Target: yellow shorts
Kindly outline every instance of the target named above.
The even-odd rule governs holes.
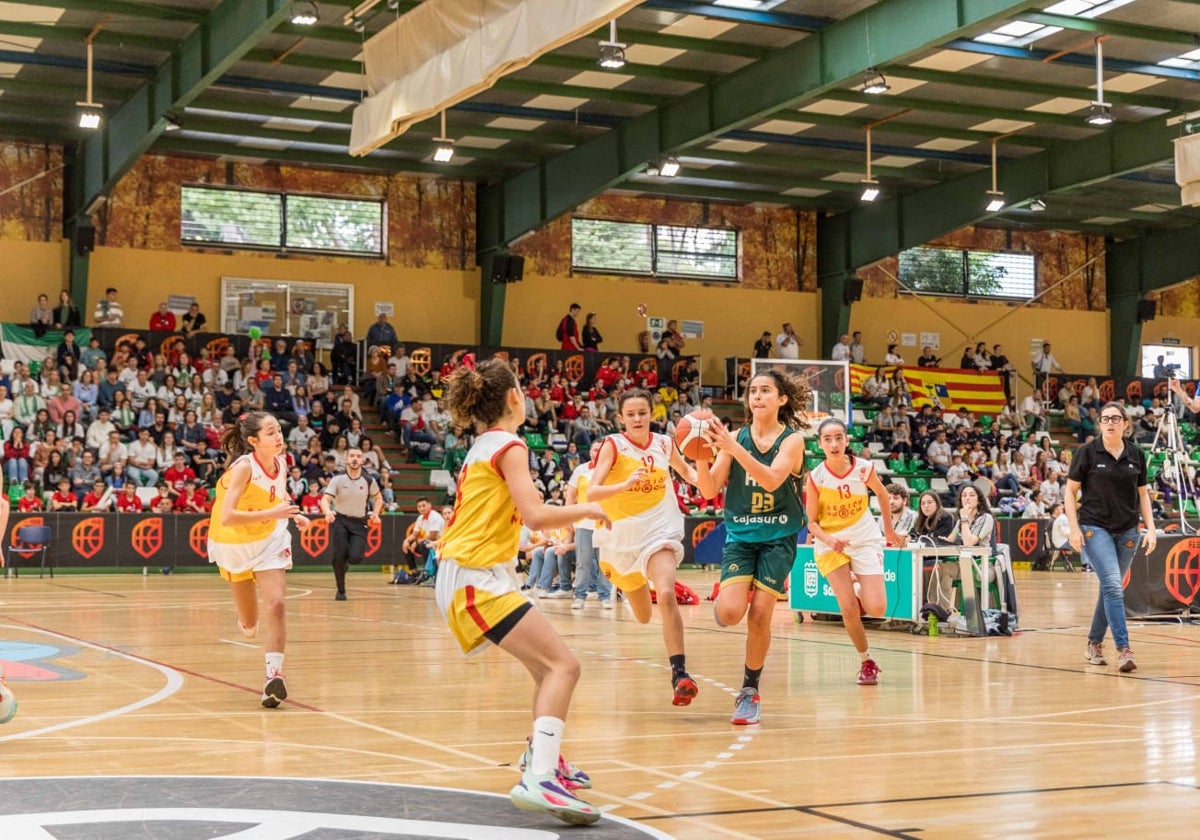
[[[520,584],[512,564],[482,568],[465,567],[452,559],[443,558],[439,563],[435,587],[435,599],[464,655],[479,652],[488,640],[485,634],[497,626],[514,611],[532,602],[520,592]]]
[[[649,558],[663,550],[669,550],[674,554],[676,568],[685,556],[682,544],[677,540],[663,539],[652,542],[639,551],[633,552],[619,551],[601,547],[599,563],[600,570],[612,584],[625,592],[631,592],[649,584],[646,571]]]

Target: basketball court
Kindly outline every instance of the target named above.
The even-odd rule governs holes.
[[[1131,625],[1139,669],[1129,676],[1083,663],[1082,652],[1096,584],[1088,574],[1020,572],[1022,632],[1013,638],[930,638],[897,631],[870,630],[882,680],[874,689],[855,685],[857,660],[841,625],[807,620],[800,625],[781,602],[762,684],[763,723],[739,729],[727,723],[742,670],[743,632],[714,626],[709,603],[686,608],[688,663],[702,690],[690,708],[672,708],[659,626],[640,627],[622,610],[570,609],[569,601],[538,602],[584,664],[567,728],[567,755],[595,779],[587,798],[611,817],[586,830],[514,809],[506,799],[529,726],[530,679],[516,662],[493,651],[465,661],[435,612],[432,589],[388,586],[382,573],[352,574],[348,602],[334,603],[331,575],[294,574],[289,577],[288,701],[277,711],[259,706],[263,651],[237,634],[230,596],[215,575],[57,577],[0,581],[0,653],[21,710],[0,732],[0,836],[7,838],[376,838],[409,837],[548,838],[586,834],[598,838],[1081,837],[1187,832],[1200,816],[1195,732],[1200,715],[1199,628],[1171,623]],[[710,591],[716,573],[691,572],[683,578],[699,592]]]

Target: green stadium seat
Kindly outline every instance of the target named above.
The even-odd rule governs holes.
[[[527,445],[531,450],[541,450],[546,448],[547,444],[544,436],[539,433],[526,433],[524,437]]]
[[[926,477],[915,476],[908,479],[908,484],[911,490],[916,494],[922,493],[930,488],[929,480]]]

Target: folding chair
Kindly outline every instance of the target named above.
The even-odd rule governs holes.
[[[10,545],[8,550],[9,558],[9,566],[13,577],[19,577],[17,558],[23,558],[35,552],[41,552],[39,578],[44,577],[49,544],[52,534],[51,529],[47,526],[22,526],[17,529],[16,540],[18,544]],[[54,578],[54,569],[52,564],[50,568],[51,577]]]

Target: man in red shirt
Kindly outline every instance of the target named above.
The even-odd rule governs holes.
[[[39,511],[43,509],[42,499],[37,495],[35,486],[31,483],[25,486],[25,494],[19,499],[18,506],[19,513],[27,513]]]
[[[107,485],[103,479],[97,479],[93,485],[93,489],[84,496],[81,512],[110,512],[113,508],[112,496],[108,491]]]
[[[168,304],[164,301],[159,304],[156,312],[151,315],[149,322],[149,330],[156,331],[175,332],[177,327],[176,315],[168,309]]]
[[[555,336],[560,342],[562,350],[583,350],[577,318],[581,311],[581,306],[577,303],[572,303],[569,308],[568,314],[564,316],[557,328]]]
[[[173,465],[164,472],[163,479],[166,483],[170,497],[174,500],[185,493],[187,481],[195,482],[196,476],[194,470],[187,466],[184,455],[177,452],[174,456]]]
[[[125,513],[141,513],[143,510],[143,505],[141,499],[137,496],[135,483],[131,481],[126,484],[122,493],[117,496],[116,505],[118,512]]]

